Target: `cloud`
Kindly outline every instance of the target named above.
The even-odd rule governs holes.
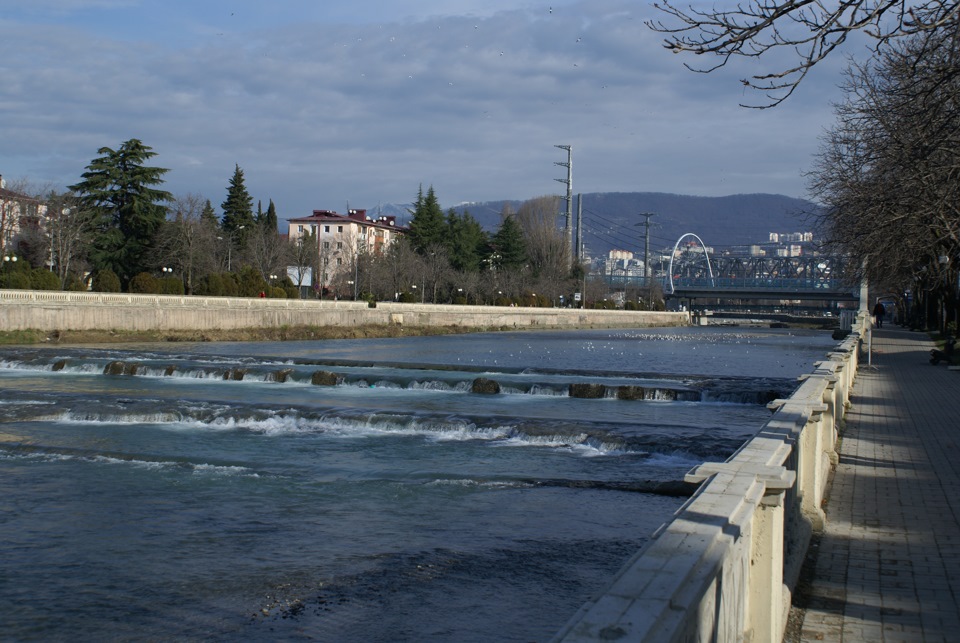
[[[574,191],[662,191],[710,195],[743,192],[777,192],[802,196],[801,170],[809,163],[820,130],[829,124],[834,69],[776,110],[744,110],[735,69],[705,76],[688,72],[644,25],[646,6],[614,0],[586,2],[529,2],[514,10],[509,2],[425,2],[419,16],[376,20],[377,2],[334,3],[327,15],[276,8],[268,21],[219,30],[207,5],[202,16],[183,5],[182,23],[162,23],[172,36],[165,39],[134,21],[147,4],[94,2],[128,27],[109,37],[86,23],[15,16],[0,24],[7,66],[0,152],[7,165],[0,173],[64,185],[75,182],[98,149],[136,136],[156,150],[155,163],[171,169],[165,187],[175,193],[196,192],[220,203],[235,164],[240,164],[254,199],[274,199],[282,217],[300,216],[314,208],[375,207],[378,202],[409,202],[420,184],[434,185],[444,207],[463,201],[529,197],[561,191],[558,144],[574,145]],[[259,3],[211,3],[239,14],[264,11]],[[76,7],[81,3],[47,1],[46,7]]]

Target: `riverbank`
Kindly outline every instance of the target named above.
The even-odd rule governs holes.
[[[361,301],[297,300],[0,290],[0,343],[11,344],[61,342],[66,343],[171,341],[260,341],[392,337],[508,330],[678,327],[691,324],[688,312],[601,310],[500,306],[477,306],[380,302],[372,307]]]
[[[238,329],[214,329],[191,331],[174,331],[72,330],[47,332],[35,330],[17,331],[0,331],[0,346],[43,344],[94,344],[117,343],[172,342],[252,342],[382,338],[460,334],[476,332],[490,332],[516,329],[501,327],[435,326],[431,327],[406,327],[395,325],[366,325],[350,327],[315,326],[280,327],[276,328],[267,327]]]

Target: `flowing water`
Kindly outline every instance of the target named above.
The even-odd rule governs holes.
[[[684,502],[675,492],[685,472],[703,460],[724,460],[770,417],[765,402],[791,393],[797,379],[834,345],[827,332],[692,327],[688,329],[512,333],[398,339],[276,343],[154,344],[144,346],[5,348],[0,354],[0,640],[105,640],[546,641]],[[571,385],[604,385],[596,400],[570,396]],[[496,380],[501,392],[490,395],[471,392],[475,378]]]

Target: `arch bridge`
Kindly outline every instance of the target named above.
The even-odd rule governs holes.
[[[845,302],[859,300],[859,286],[854,286],[841,278],[844,272],[843,258],[823,255],[788,256],[758,256],[728,251],[710,254],[699,236],[693,233],[686,233],[677,240],[669,257],[660,258],[660,266],[652,266],[666,298],[689,301],[693,305],[699,306],[712,300],[742,307],[766,300],[775,302],[785,300],[819,303],[822,308],[825,302]],[[622,280],[611,280],[611,286],[625,285]],[[641,277],[637,286],[645,285]]]

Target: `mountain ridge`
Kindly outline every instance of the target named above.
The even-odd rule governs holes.
[[[650,213],[650,247],[671,247],[683,234],[694,233],[708,246],[720,247],[741,246],[768,242],[770,233],[815,232],[814,219],[820,207],[807,200],[778,194],[762,193],[737,194],[713,197],[657,192],[604,192],[583,194],[584,244],[588,254],[604,254],[613,249],[636,251],[644,244],[646,213]],[[500,224],[500,213],[506,203],[515,211],[522,204],[521,200],[505,199],[494,201],[463,203],[451,208],[459,214],[468,212],[488,231],[494,232]],[[389,204],[380,208],[380,213],[397,216],[399,222],[408,223],[410,215],[406,207]],[[557,224],[562,226],[565,212],[565,201],[561,198]],[[574,225],[577,213],[577,198],[575,194],[573,208]]]

